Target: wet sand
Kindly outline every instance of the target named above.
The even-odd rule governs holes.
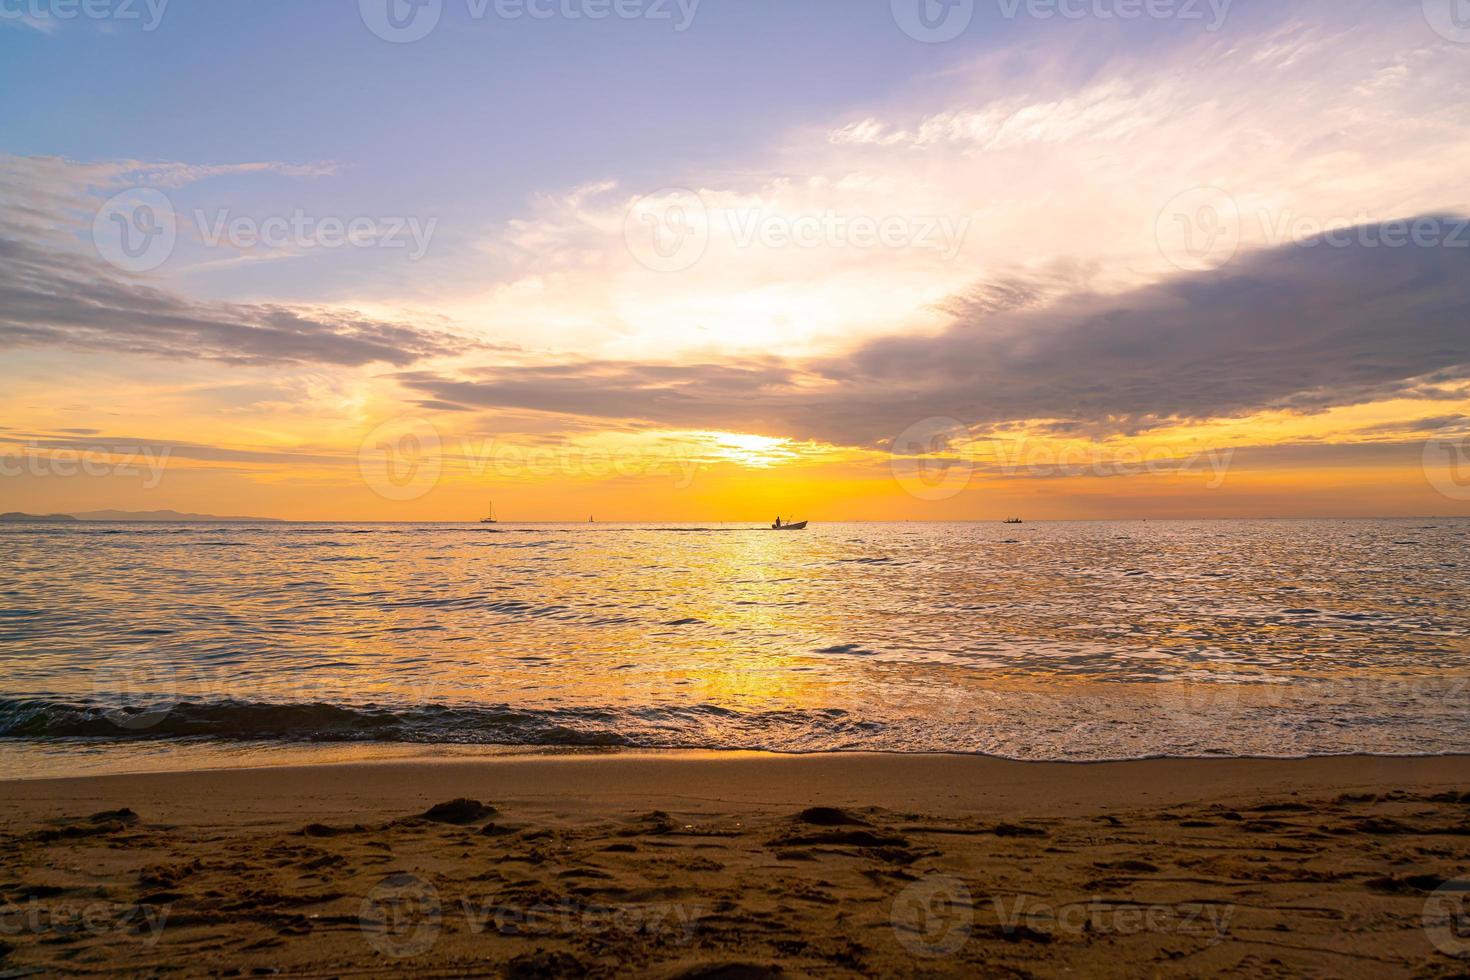
[[[793,757],[694,753],[585,755],[336,765],[0,782],[0,973],[187,975],[428,975],[746,977],[785,976],[1461,976],[1470,939],[1459,935],[1457,876],[1470,875],[1470,758],[1165,761],[1086,765],[1016,763],[975,757],[843,755]]]

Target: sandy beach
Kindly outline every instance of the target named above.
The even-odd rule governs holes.
[[[611,753],[270,768],[2,782],[4,975],[597,976],[721,977],[812,976],[1461,976],[1458,878],[1470,860],[1470,757],[1158,761],[1086,765],[1022,763],[954,756]]]

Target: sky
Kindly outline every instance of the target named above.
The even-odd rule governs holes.
[[[476,520],[493,501],[502,520],[947,520],[1470,515],[1470,0],[331,0],[201,4],[170,0],[0,0],[1,87],[0,174],[0,511],[167,510],[314,520]]]

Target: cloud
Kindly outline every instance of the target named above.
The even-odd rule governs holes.
[[[1099,291],[1127,292],[1175,274],[1160,242],[1160,216],[1202,188],[1218,188],[1239,211],[1237,229],[1244,248],[1272,247],[1322,228],[1380,222],[1401,215],[1470,209],[1460,162],[1470,156],[1470,82],[1463,49],[1434,35],[1417,3],[1304,0],[1287,4],[1237,4],[1226,29],[1212,33],[1191,25],[1151,38],[1141,22],[1053,21],[1012,25],[1001,43],[975,45],[975,56],[893,90],[714,161],[661,170],[656,182],[696,193],[693,226],[709,228],[701,259],[675,273],[643,267],[628,247],[656,224],[627,222],[634,200],[690,204],[690,195],[622,179],[538,195],[515,220],[486,235],[475,253],[433,257],[439,277],[419,280],[424,297],[495,336],[511,339],[535,322],[539,342],[593,358],[710,360],[778,349],[797,357],[842,350],[866,339],[941,328],[935,306],[983,272],[988,282],[1035,282],[1038,273],[1065,267]],[[779,228],[828,219],[909,222],[916,234],[898,247],[855,247],[850,236],[825,236],[810,247],[741,233],[763,221]],[[914,246],[934,219],[962,229],[957,251]],[[661,213],[657,206],[635,212],[640,220]]]
[[[330,162],[297,164],[269,161],[202,165],[167,161],[107,160],[85,163],[58,157],[23,157],[0,153],[0,349],[44,346],[220,361],[237,364],[317,364],[353,367],[376,363],[405,367],[425,358],[488,349],[483,345],[445,332],[363,315],[349,309],[309,307],[285,303],[204,302],[123,274],[98,261],[77,239],[88,235],[101,197],[125,186],[177,187],[209,178],[267,173],[306,178],[332,175],[338,167]]]
[[[13,237],[28,241],[57,241],[89,228],[102,199],[97,194],[109,195],[125,188],[142,186],[175,188],[214,177],[270,173],[282,176],[310,178],[334,175],[340,168],[333,162],[295,163],[272,161],[203,165],[172,161],[150,162],[129,159],[80,162],[57,156],[19,156],[0,152],[0,237]]]
[[[0,348],[59,346],[73,349],[195,358],[241,364],[320,364],[358,366],[381,362],[402,367],[428,357],[461,354],[481,346],[452,334],[367,318],[348,311],[298,308],[275,304],[252,304],[199,301],[114,275],[98,261],[79,254],[36,247],[0,237]]]
[[[954,318],[937,336],[893,336],[867,342],[842,355],[792,362],[771,358],[682,365],[607,361],[484,369],[461,378],[417,371],[400,376],[409,389],[439,402],[475,408],[507,408],[742,431],[859,446],[882,445],[917,420],[951,416],[978,431],[1008,423],[1043,419],[1053,426],[1077,423],[1094,435],[1135,432],[1175,422],[1237,417],[1270,410],[1306,413],[1387,399],[1463,397],[1463,390],[1445,387],[1470,378],[1470,247],[1372,247],[1385,239],[1381,225],[1342,238],[1342,248],[1320,239],[1249,252],[1222,271],[1182,274],[1120,294],[1079,291],[1055,295],[1058,281],[983,283],[947,304]],[[1448,228],[1460,219],[1434,218]]]
[[[1470,426],[1470,417],[1458,413],[1414,419],[1395,420],[1354,429],[1355,434],[1370,435],[1392,435],[1399,434],[1432,433],[1442,430],[1460,430]]]
[[[733,363],[676,365],[611,362],[580,362],[562,365],[482,369],[463,381],[425,372],[404,373],[398,379],[410,388],[425,393],[438,403],[469,407],[511,408],[575,416],[643,420],[682,425],[706,425],[741,418],[745,429],[759,422],[764,394],[785,405],[794,389],[797,373],[774,359]],[[765,421],[768,426],[783,424],[778,412]]]
[[[213,463],[269,464],[274,463],[332,465],[356,461],[351,456],[270,450],[243,449],[155,438],[132,438],[97,434],[89,437],[34,434],[0,438],[0,445],[20,446],[29,451],[88,453],[103,453],[120,456],[141,455],[151,458],[174,458]]]

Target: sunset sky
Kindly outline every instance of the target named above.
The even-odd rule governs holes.
[[[927,36],[894,0],[624,0],[625,16],[590,17],[597,0],[557,0],[521,17],[470,0],[445,0],[421,39],[395,35],[377,0],[131,3],[135,17],[66,17],[26,0],[0,16],[0,412],[0,511],[176,510],[303,519],[476,520],[492,496],[503,520],[959,519],[1470,514],[1470,457],[1454,467],[1470,426],[1470,33],[1451,17],[1455,0],[1173,2],[1171,17],[1098,16],[1120,4],[1076,0],[1077,16],[1036,17],[1037,4],[980,0],[952,39]]]

